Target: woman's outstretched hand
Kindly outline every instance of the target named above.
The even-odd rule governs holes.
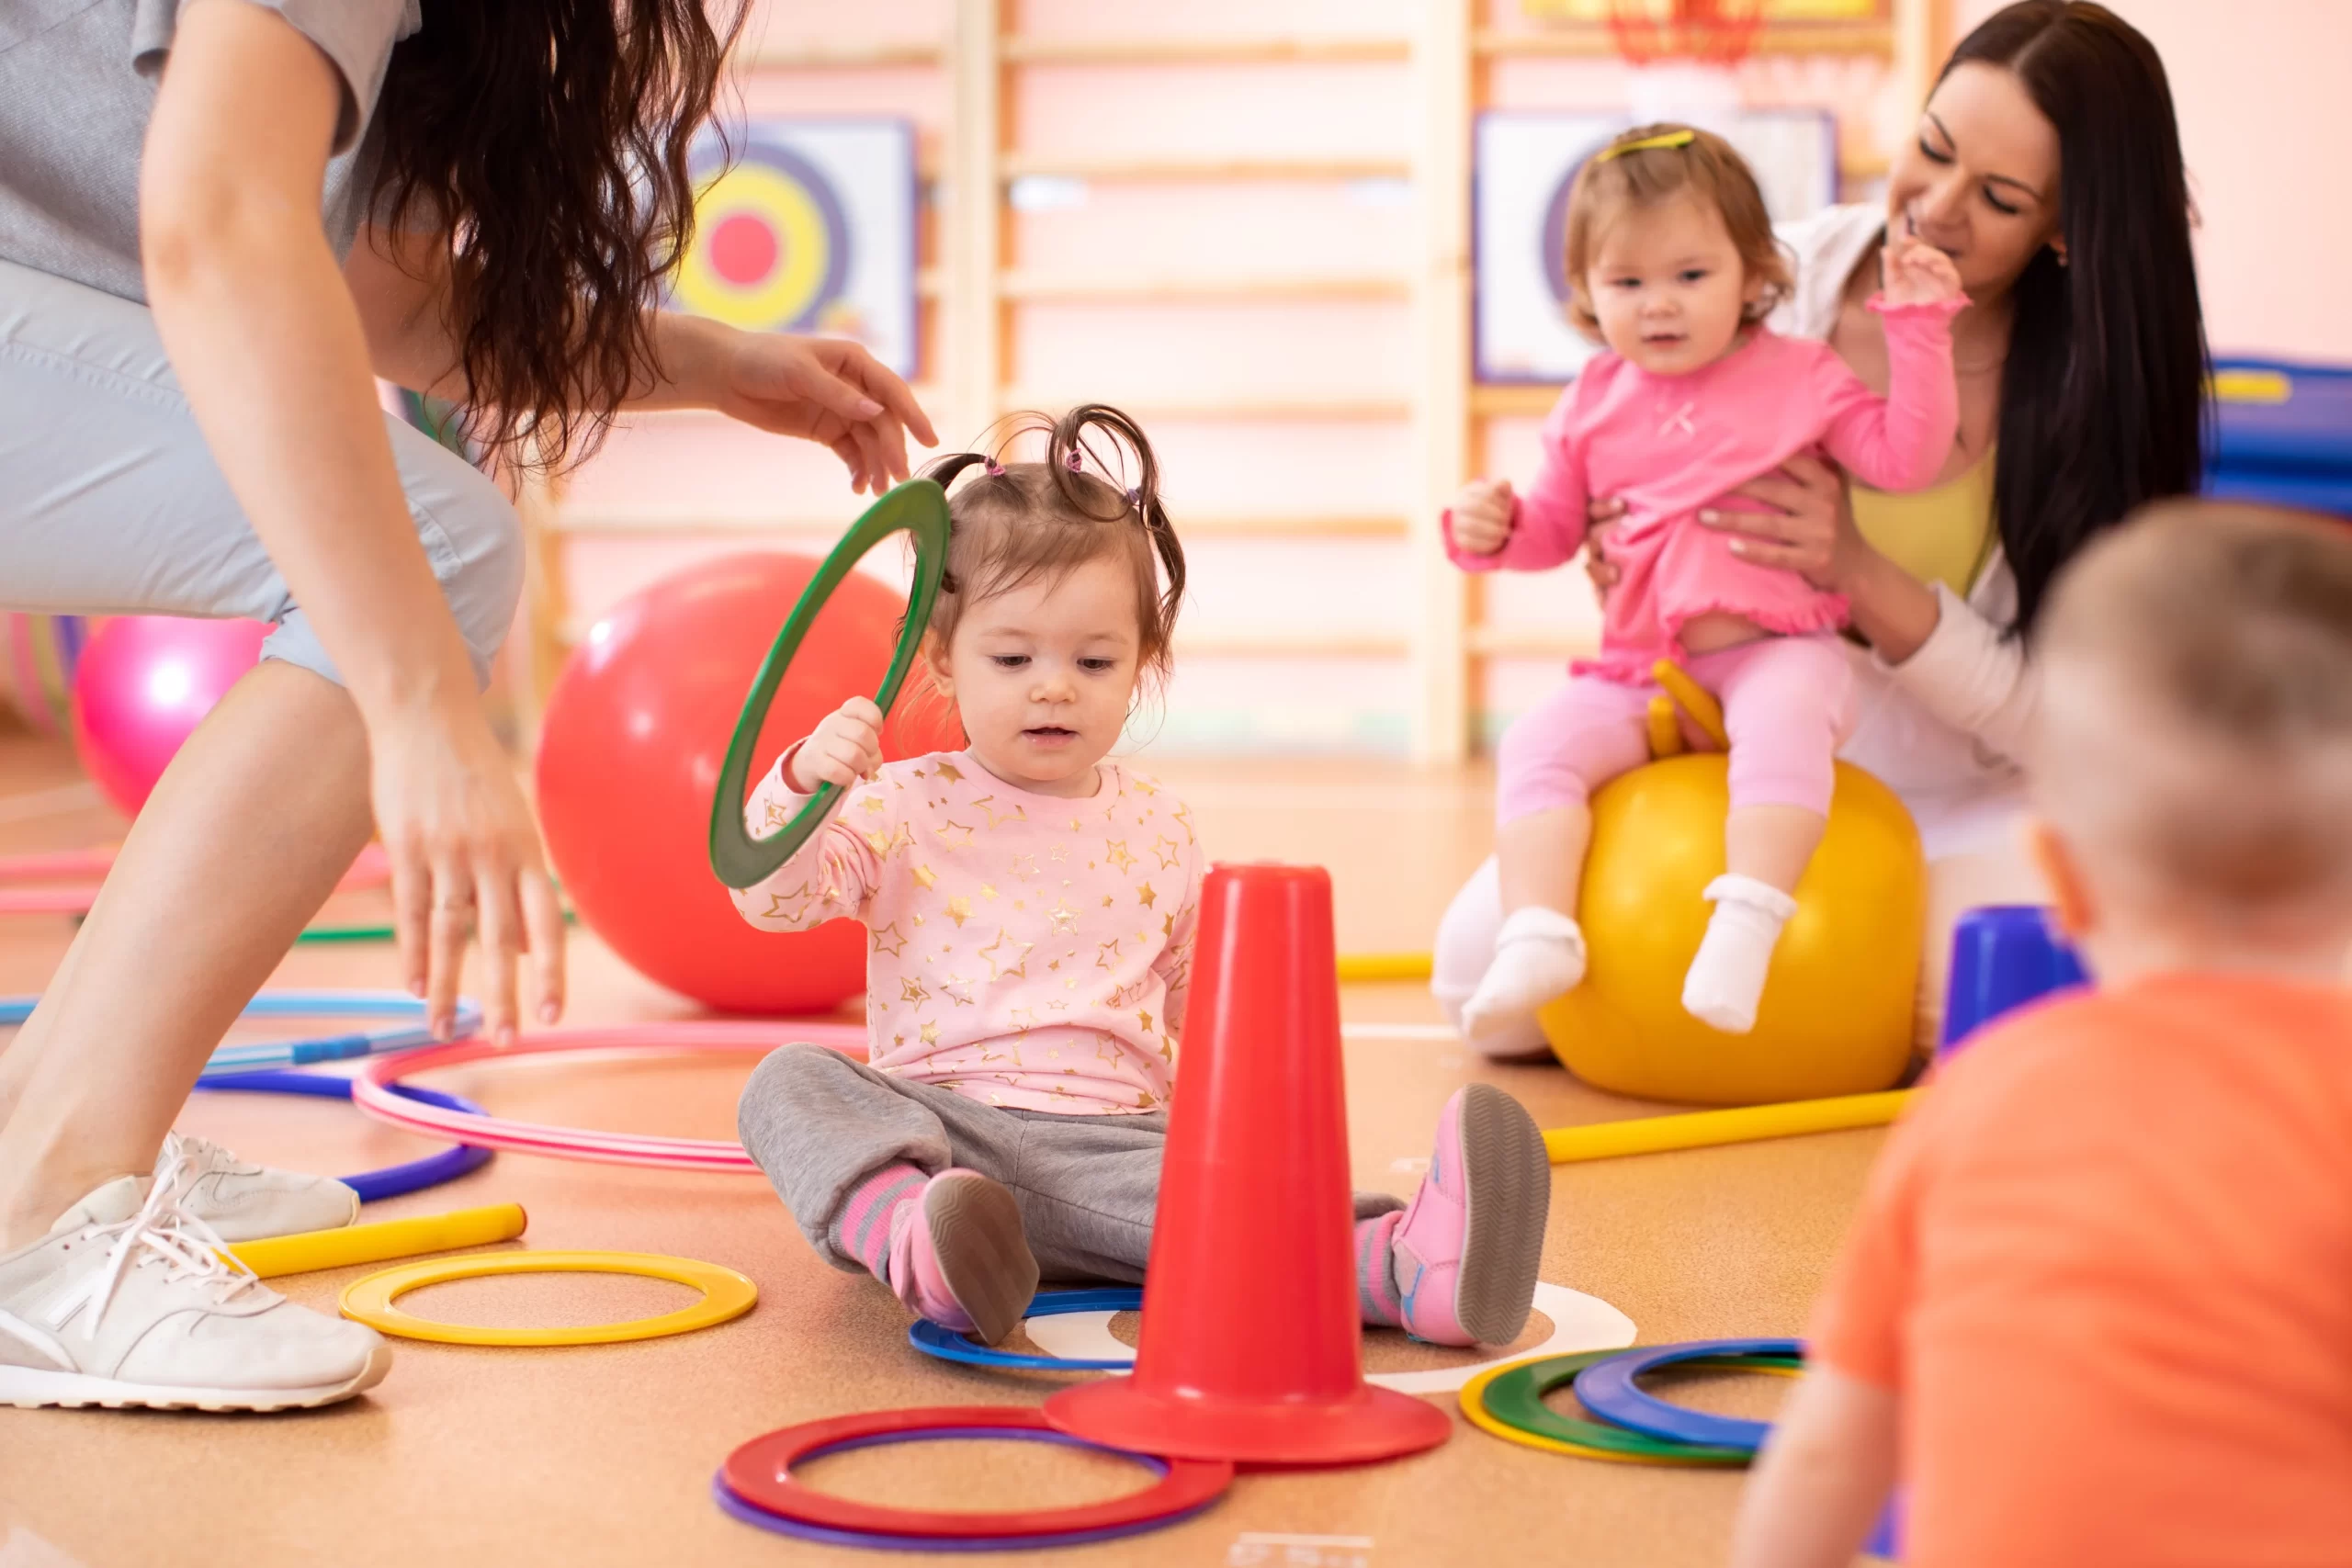
[[[922,446],[936,446],[938,435],[903,380],[858,344],[842,339],[737,332],[720,356],[710,404],[720,412],[765,431],[816,441],[831,447],[849,469],[853,490],[878,494],[910,473],[906,439],[910,433]]]
[[[396,937],[410,990],[426,998],[429,1021],[437,1038],[450,1037],[468,936],[478,934],[484,959],[484,1034],[498,1044],[512,1043],[518,1021],[516,967],[522,953],[531,953],[542,1023],[560,1017],[564,997],[564,927],[560,906],[544,863],[539,839],[509,759],[493,736],[473,693],[451,700],[420,705],[370,725],[372,794],[379,828],[391,862]]]
[[[1697,513],[1702,524],[1732,536],[1729,547],[1734,554],[1755,564],[1796,571],[1820,591],[1847,592],[1872,550],[1856,526],[1841,477],[1829,464],[1810,456],[1796,456],[1777,470],[1760,475],[1729,493],[1761,502],[1770,510],[1758,512],[1708,508]]]

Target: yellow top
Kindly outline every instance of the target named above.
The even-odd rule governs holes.
[[[1989,558],[1996,536],[1994,519],[1995,454],[1991,452],[1962,475],[1925,491],[1894,494],[1852,482],[1849,492],[1856,523],[1862,535],[1877,549],[1921,582],[1939,581],[1965,599]]]

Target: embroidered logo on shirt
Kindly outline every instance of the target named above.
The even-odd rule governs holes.
[[[1687,400],[1665,418],[1657,434],[1661,437],[1678,434],[1688,437],[1695,436],[1696,431],[1692,417],[1696,408],[1695,400]]]

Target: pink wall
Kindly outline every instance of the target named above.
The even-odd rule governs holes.
[[[2179,117],[2188,168],[2202,217],[2198,249],[2207,321],[2214,349],[2335,361],[2352,360],[2352,293],[2346,290],[2344,257],[2352,254],[2352,186],[2340,156],[2346,86],[2352,80],[2352,0],[2107,0],[2109,6],[2150,37],[2165,62]],[[1955,20],[1962,31],[1999,8],[1996,0],[1960,0]]]

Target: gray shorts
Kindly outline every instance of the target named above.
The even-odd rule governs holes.
[[[50,613],[146,614],[246,618],[275,624],[262,653],[338,680],[331,660],[263,547],[214,461],[173,373],[146,306],[35,270],[0,261],[0,608]],[[456,455],[388,413],[387,431],[415,530],[482,680],[513,620],[525,570],[519,518],[498,487]]]

